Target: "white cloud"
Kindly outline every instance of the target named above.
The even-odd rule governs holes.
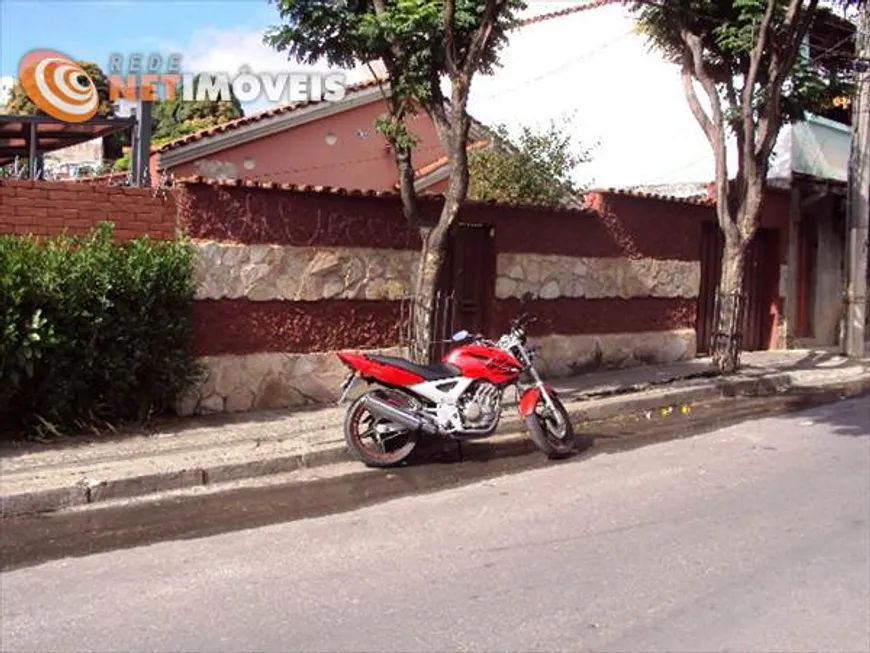
[[[313,65],[301,64],[263,43],[264,30],[231,30],[203,29],[194,33],[188,43],[167,48],[165,43],[163,49],[168,52],[176,52],[182,55],[182,71],[196,74],[202,72],[236,74],[242,67],[248,67],[254,73],[312,73],[343,72],[346,76],[346,83],[353,83],[369,76],[367,70],[361,67],[350,71],[345,71],[329,66],[326,61]],[[269,108],[269,103],[264,99],[243,105],[246,113]]]

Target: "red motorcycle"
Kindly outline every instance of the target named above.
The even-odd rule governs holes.
[[[343,402],[358,379],[380,386],[363,394],[352,403],[345,418],[344,435],[348,448],[355,458],[371,467],[388,467],[400,464],[411,454],[421,436],[446,436],[457,440],[486,437],[495,433],[500,420],[505,388],[516,386],[519,412],[535,445],[551,458],[565,457],[574,450],[575,438],[569,415],[553,389],[542,381],[532,363],[533,354],[526,346],[526,327],[536,319],[525,312],[511,321],[510,332],[494,342],[462,330],[453,336],[453,342],[471,341],[449,351],[440,364],[419,365],[402,358],[382,355],[341,352],[336,354],[352,371],[342,388],[339,404]],[[532,384],[521,384],[520,377],[525,372],[532,378]]]

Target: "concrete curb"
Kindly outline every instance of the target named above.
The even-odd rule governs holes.
[[[251,479],[351,461],[344,444],[336,444],[313,452],[192,469],[176,470],[117,479],[96,483],[22,493],[0,497],[0,519],[55,511],[112,500],[133,498],[163,492]],[[653,386],[643,394],[622,394],[600,399],[565,400],[565,407],[574,420],[599,421],[641,413],[667,406],[695,403],[739,396],[769,396],[778,394],[821,393],[836,393],[847,398],[870,391],[870,375],[864,375],[856,379],[809,386],[795,385],[790,374],[784,373],[764,377],[707,381],[692,387]],[[487,451],[493,456],[504,457],[519,455],[533,450],[534,446],[525,433],[521,420],[514,414],[503,419],[500,433],[492,438],[472,441],[475,448]]]

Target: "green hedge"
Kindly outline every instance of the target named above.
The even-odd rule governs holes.
[[[194,251],[184,240],[163,241],[140,238],[123,244],[114,241],[112,224],[106,222],[86,236],[77,238],[61,236],[41,241],[31,237],[0,236],[0,433],[71,433],[101,424],[143,420],[171,409],[177,394],[196,381],[202,371],[190,351],[193,326],[194,283],[193,279]]]

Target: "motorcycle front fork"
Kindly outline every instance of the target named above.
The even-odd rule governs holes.
[[[563,417],[561,411],[557,410],[555,403],[547,390],[545,385],[542,379],[529,360],[528,371],[534,382],[534,386],[538,389],[546,404],[554,416],[560,428],[565,426]]]

